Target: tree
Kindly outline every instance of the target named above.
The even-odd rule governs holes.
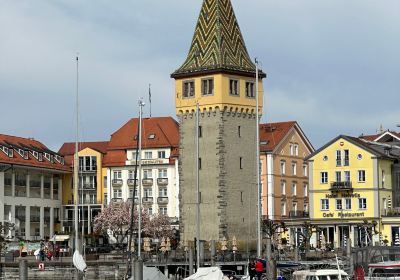
[[[170,220],[168,216],[159,214],[152,217],[144,231],[145,234],[150,237],[155,238],[160,238],[164,237],[175,238],[173,230],[171,226]]]
[[[131,203],[127,202],[121,203],[112,203],[97,215],[94,220],[94,232],[100,232],[104,234],[111,234],[117,241],[120,244],[126,239],[130,232],[129,231],[131,212]],[[142,211],[142,234],[148,225],[149,221],[149,217],[146,211]],[[134,221],[133,230],[137,232],[138,226],[138,213],[135,209],[134,214]]]

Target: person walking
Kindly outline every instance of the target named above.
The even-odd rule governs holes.
[[[255,264],[255,271],[257,279],[257,280],[261,280],[262,279],[262,275],[264,271],[264,265],[261,259],[257,259],[256,263]]]
[[[249,262],[248,268],[249,276],[250,276],[250,280],[254,280],[256,275],[255,268],[255,261],[253,260]]]

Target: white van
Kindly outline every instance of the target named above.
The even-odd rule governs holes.
[[[321,269],[319,270],[307,270],[295,271],[293,274],[293,279],[296,280],[340,280],[339,276],[340,274],[342,280],[349,280],[348,274],[344,271],[343,270],[331,269]]]

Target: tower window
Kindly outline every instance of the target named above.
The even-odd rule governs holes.
[[[194,81],[184,81],[183,84],[183,97],[186,98],[193,97],[195,94]]]
[[[239,161],[240,169],[243,169],[243,158],[241,157],[240,156]]]
[[[199,126],[198,129],[198,137],[201,138],[202,136],[202,126]]]
[[[241,126],[238,126],[238,137],[241,137]]]
[[[255,97],[254,82],[246,82],[246,87],[245,85],[246,91],[246,97],[253,98]]]
[[[210,79],[203,79],[202,82],[202,95],[213,95],[214,91],[214,82],[212,78],[208,78]]]
[[[198,169],[201,170],[202,168],[202,162],[201,158],[198,158]]]
[[[231,79],[230,82],[230,95],[237,96],[239,96],[239,81],[237,80]]]

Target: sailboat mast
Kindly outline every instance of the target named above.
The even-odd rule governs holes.
[[[200,204],[201,200],[200,196],[199,173],[199,141],[199,105],[197,102],[196,107],[196,134],[195,132],[196,140],[196,172],[196,186],[197,192],[196,217],[196,234],[197,242],[196,246],[197,250],[196,258],[197,270],[200,266]]]
[[[139,181],[138,187],[139,185],[138,191],[139,201],[138,222],[138,257],[140,260],[141,254],[141,236],[142,226],[141,222],[142,218],[142,169],[141,155],[142,151],[142,120],[143,108],[145,104],[142,100],[139,100],[139,133],[138,131],[139,139],[139,152],[138,154],[139,158],[139,162],[138,166],[139,168],[138,183]]]
[[[260,174],[260,161],[259,138],[259,88],[258,81],[259,83],[258,67],[258,61],[256,58],[255,62],[256,68],[256,83],[255,87],[256,95],[256,171],[257,177],[256,175],[257,185],[257,257],[261,257],[262,240],[261,233],[261,197]]]
[[[79,128],[79,58],[77,54],[76,59],[76,138],[75,145],[74,164],[73,168],[74,168],[74,218],[75,242],[75,250],[79,250],[79,238],[78,233],[79,235],[78,212],[78,205],[79,201],[78,194],[78,163],[79,165],[78,158],[78,147],[79,131],[78,126]]]

